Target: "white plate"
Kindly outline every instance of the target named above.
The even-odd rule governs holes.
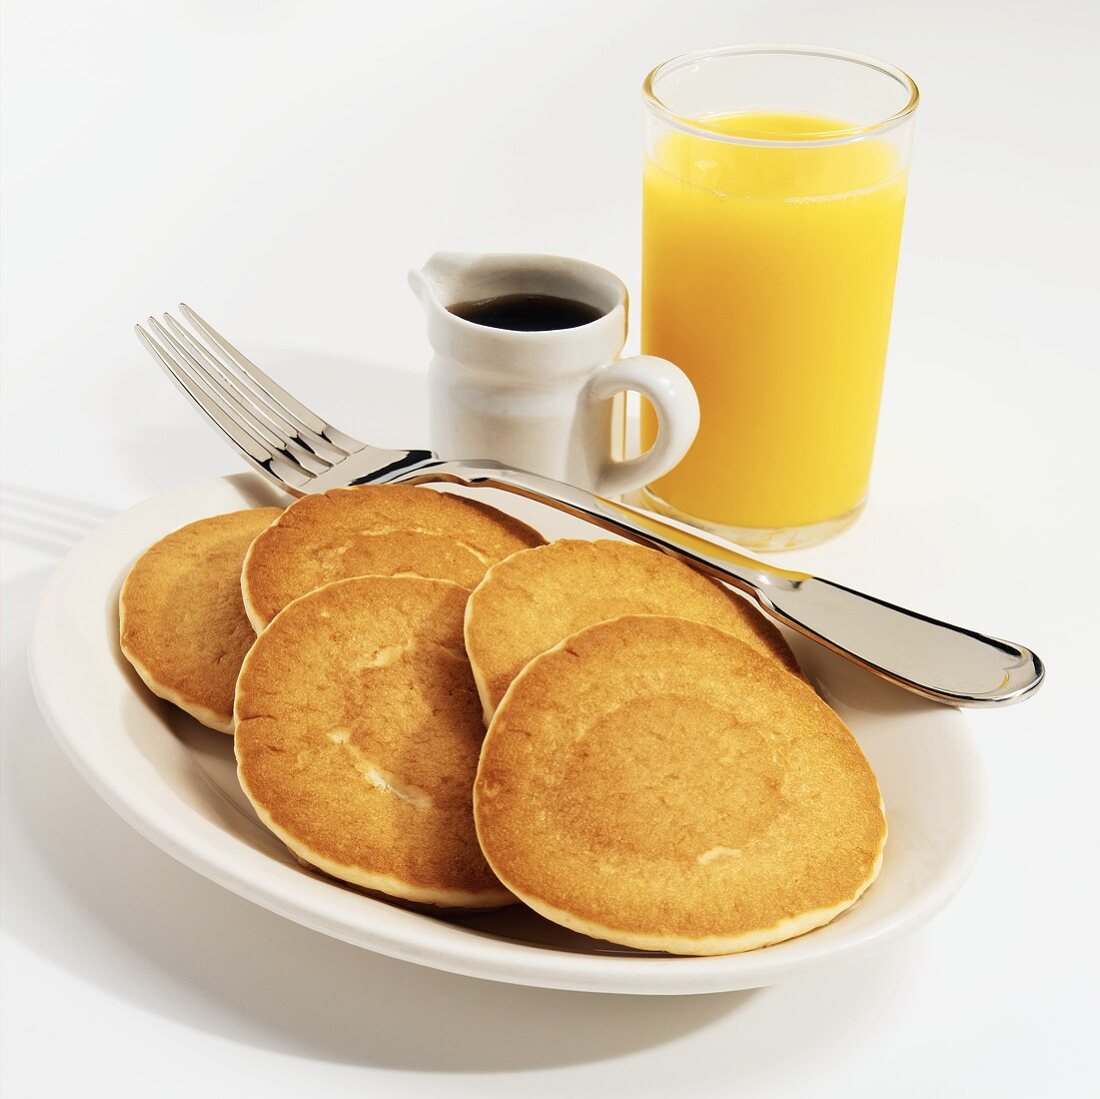
[[[772,947],[727,957],[683,958],[624,950],[560,929],[518,906],[488,915],[441,919],[389,905],[303,869],[259,823],[236,783],[231,738],[205,729],[146,691],[118,649],[116,604],[120,583],[135,557],[160,536],[194,519],[247,506],[284,502],[258,478],[247,474],[189,486],[149,501],[112,519],[70,553],[51,578],[38,613],[30,645],[31,675],[42,712],[76,766],[107,803],[146,838],[213,881],[281,915],[336,938],[408,961],[482,978],[553,988],[651,994],[705,993],[762,986],[821,964],[861,955],[925,923],[964,882],[980,847],[984,798],[979,754],[961,716],[884,684],[817,646],[791,637],[803,667],[851,727],[878,775],[887,811],[889,835],[881,877],[857,905],[826,927]],[[535,524],[549,537],[601,537],[595,528],[514,496],[481,496]]]

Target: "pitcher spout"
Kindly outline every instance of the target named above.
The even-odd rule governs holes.
[[[450,252],[439,252],[432,255],[422,268],[410,270],[408,277],[408,284],[425,310],[445,310],[447,306],[467,297],[466,289],[472,281],[477,281],[478,272],[484,265],[485,257],[478,254]]]

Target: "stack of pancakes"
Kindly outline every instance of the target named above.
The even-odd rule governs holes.
[[[536,531],[494,508],[428,489],[372,485],[304,497],[285,510],[259,509],[197,521],[156,543],[134,565],[120,593],[121,649],[151,689],[215,729],[233,733],[240,783],[262,822],[306,865],[390,899],[435,910],[490,908],[520,901],[558,924],[626,946],[684,954],[732,953],[781,941],[826,923],[854,903],[878,874],[887,830],[876,780],[850,731],[806,682],[780,632],[737,594],[672,558],[641,546],[611,541],[544,541]]]

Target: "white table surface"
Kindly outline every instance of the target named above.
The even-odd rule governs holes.
[[[492,3],[203,0],[90,4],[10,0],[3,25],[3,920],[6,1096],[185,1096],[252,1091],[266,1095],[786,1096],[1079,1095],[1096,1089],[1096,706],[1097,419],[1097,5],[1078,0],[1037,3],[856,0]],[[872,501],[857,527],[834,542],[784,560],[1034,647],[1048,662],[1051,680],[1037,699],[1012,710],[972,715],[986,759],[991,803],[987,847],[965,891],[925,929],[871,959],[756,992],[675,999],[621,998],[514,988],[452,976],[373,956],[288,923],[209,883],[141,840],[88,790],[56,747],[32,702],[25,665],[26,635],[43,582],[64,552],[109,514],[178,484],[236,470],[239,463],[159,375],[131,334],[132,323],[185,297],[303,396],[348,429],[382,443],[423,443],[426,342],[404,271],[438,249],[547,251],[589,258],[638,285],[640,78],[653,63],[686,49],[733,40],[797,40],[833,44],[887,57],[915,74],[923,92]]]

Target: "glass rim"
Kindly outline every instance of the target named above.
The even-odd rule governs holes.
[[[680,54],[658,65],[647,74],[641,87],[647,108],[667,123],[684,132],[718,142],[759,147],[809,147],[842,144],[885,132],[903,123],[916,109],[919,103],[919,91],[914,79],[901,69],[871,56],[836,48],[794,43],[749,43],[721,46]],[[908,99],[901,108],[886,118],[868,124],[831,131],[821,137],[763,138],[724,133],[710,129],[672,110],[657,94],[653,85],[664,75],[688,64],[726,56],[736,56],[746,54],[775,54],[813,56],[857,64],[874,70],[892,79],[908,92]]]

